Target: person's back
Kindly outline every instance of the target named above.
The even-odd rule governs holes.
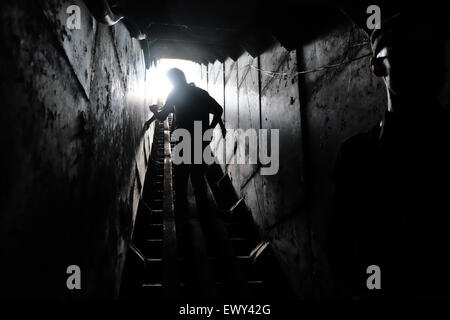
[[[176,127],[188,130],[193,136],[194,132],[194,125],[195,121],[202,121],[202,134],[209,128],[211,105],[213,102],[211,98],[207,92],[193,85],[187,85],[171,92],[167,100],[166,104],[172,105],[174,106],[174,110],[176,122]]]

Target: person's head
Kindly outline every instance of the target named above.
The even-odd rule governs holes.
[[[391,95],[402,98],[404,100],[414,100],[416,96],[424,97],[435,94],[439,87],[440,76],[438,71],[442,68],[443,53],[441,43],[439,36],[433,29],[430,24],[425,22],[423,17],[420,19],[414,19],[415,15],[402,13],[391,17],[381,24],[381,29],[374,30],[370,38],[373,54],[371,60],[371,68],[375,75],[383,78],[385,84]]]
[[[167,71],[167,76],[169,80],[172,84],[174,88],[177,88],[182,87],[187,85],[187,82],[186,77],[183,71],[177,68],[173,68]]]
[[[413,68],[411,57],[414,56],[413,43],[408,47],[408,33],[407,26],[405,26],[400,15],[396,15],[387,20],[381,25],[381,29],[374,30],[370,38],[372,49],[371,67],[374,74],[379,77],[382,77],[388,90],[394,95],[399,96],[405,90],[403,90],[412,79],[411,74],[407,68]],[[420,79],[414,79],[415,82]]]

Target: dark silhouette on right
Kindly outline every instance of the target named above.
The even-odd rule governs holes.
[[[448,296],[450,244],[449,166],[448,113],[435,102],[443,80],[444,38],[424,17],[401,13],[383,23],[380,30],[373,32],[370,40],[373,53],[371,67],[375,75],[382,78],[386,86],[388,106],[383,121],[367,132],[348,139],[342,146],[337,158],[335,208],[328,240],[328,250],[334,282],[334,295],[341,298],[424,298]],[[369,290],[366,282],[370,275],[366,270],[372,264],[381,268],[381,290]]]

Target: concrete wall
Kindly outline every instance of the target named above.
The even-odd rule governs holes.
[[[307,194],[307,209],[309,213],[311,224],[311,233],[313,252],[314,288],[316,296],[326,296],[331,285],[324,247],[327,237],[328,228],[332,214],[332,203],[334,166],[335,160],[340,144],[346,139],[358,133],[364,132],[378,124],[387,106],[386,93],[383,82],[372,74],[368,57],[325,71],[308,73],[300,77],[300,85],[303,103],[302,107],[306,137],[305,142]],[[351,59],[357,58],[371,52],[369,46],[363,42],[368,41],[363,32],[350,25],[345,25],[321,36],[310,43],[304,44],[298,51],[300,64],[303,70],[309,70],[326,65],[340,63],[344,57]]]
[[[298,50],[288,51],[278,44],[254,59],[246,52],[236,61],[229,59],[223,64],[216,62],[208,66],[208,89],[211,95],[224,105],[226,128],[279,129],[280,169],[276,175],[261,175],[261,165],[227,165],[222,167],[228,175],[238,196],[243,198],[264,238],[270,239],[278,258],[291,281],[295,294],[299,297],[325,297],[331,286],[324,249],[331,212],[334,161],[341,141],[354,134],[368,129],[379,121],[386,102],[383,84],[371,74],[367,58],[323,71],[297,75],[296,71],[313,69],[325,65],[340,62],[347,53],[352,58],[369,52],[367,46],[358,44],[365,42],[364,34],[343,22],[343,27],[332,31],[311,42],[299,45]],[[213,144],[217,156],[225,153],[228,160],[235,156],[236,138],[228,136],[225,146],[218,131]],[[265,147],[259,140],[259,148]]]
[[[112,297],[118,293],[121,272],[145,175],[147,158],[150,153],[151,129],[144,135],[141,129],[144,122],[150,115],[146,107],[149,103],[143,55],[138,41],[131,38],[122,22],[111,28],[96,23],[82,1],[54,1],[10,1],[2,3],[0,28],[2,37],[1,64],[1,88],[2,114],[0,122],[2,152],[0,256],[1,294],[11,297],[67,298]],[[66,287],[66,268],[70,265],[80,265],[82,274],[82,291],[69,291]],[[81,30],[66,29],[67,6],[77,4],[81,9]]]
[[[282,73],[297,70],[296,52],[288,52],[278,44],[259,57],[253,58],[246,52],[236,61],[229,59],[223,64],[217,62],[209,65],[208,89],[211,95],[224,104],[224,118],[227,129],[279,129],[280,168],[276,175],[261,175],[261,165],[249,163],[247,153],[246,164],[232,164],[232,160],[237,156],[237,143],[240,135],[229,135],[224,144],[218,131],[213,144],[217,155],[226,154],[227,164],[222,167],[228,175],[238,196],[244,199],[264,237],[270,238],[277,253],[292,281],[294,288],[299,296],[305,295],[301,288],[308,281],[309,267],[307,255],[310,255],[306,212],[301,210],[304,190],[302,147],[302,137],[300,121],[300,103],[297,76],[275,77],[259,72],[258,68]],[[268,148],[261,143],[258,137],[258,148]],[[245,148],[249,148],[247,139]]]

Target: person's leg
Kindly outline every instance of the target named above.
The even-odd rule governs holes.
[[[214,216],[215,218],[214,206],[211,199],[209,199],[208,192],[208,188],[206,178],[204,173],[205,169],[203,165],[197,165],[192,167],[191,174],[191,180],[193,188],[193,192],[195,197],[197,207],[198,217],[201,224],[204,233],[206,238],[212,246],[214,242],[213,237],[214,239]]]
[[[177,229],[181,231],[181,230],[185,229],[188,219],[187,187],[188,186],[189,170],[189,165],[182,164],[180,165],[174,165],[175,181],[175,213],[177,224]]]
[[[207,189],[206,179],[204,174],[204,170],[202,165],[193,165],[190,176],[194,194],[196,201],[198,211],[200,216],[208,210],[208,206]]]

